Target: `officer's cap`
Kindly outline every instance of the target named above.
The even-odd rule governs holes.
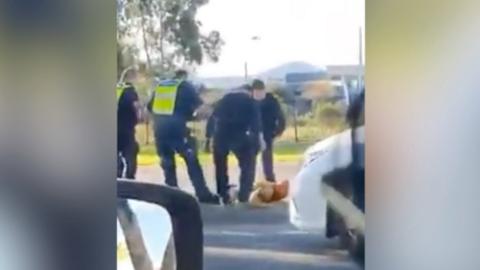
[[[258,89],[263,90],[265,89],[265,84],[262,80],[258,79],[254,79],[256,80],[253,80],[251,87],[254,89]]]
[[[248,84],[245,84],[243,85],[239,88],[244,89],[248,91],[252,91],[253,89],[253,87],[252,86]]]
[[[175,78],[181,78],[186,77],[188,76],[188,72],[187,71],[183,69],[178,69],[180,70],[176,70],[175,73]]]

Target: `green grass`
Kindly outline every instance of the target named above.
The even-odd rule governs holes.
[[[284,141],[280,141],[275,143],[275,148],[274,146],[275,154],[278,155],[301,155],[305,151],[307,147],[311,145],[311,143],[307,142],[299,142],[299,143]],[[140,152],[141,155],[156,155],[156,150],[154,145],[153,142],[147,145],[144,144],[139,147],[141,147]],[[200,144],[200,152],[203,150]],[[206,153],[198,153],[201,155],[205,155]]]
[[[282,137],[276,140],[274,147],[274,160],[279,161],[298,162],[300,161],[305,150],[314,143],[341,131],[343,127],[341,126],[330,128],[321,127],[313,125],[307,125],[298,128],[299,142],[295,142],[294,130],[293,127],[288,127],[282,136]],[[149,165],[158,164],[159,162],[153,140],[153,134],[149,133],[149,143],[146,145],[146,128],[144,124],[137,127],[137,139],[140,144],[140,151],[138,161],[139,165]],[[202,152],[204,141],[199,139],[199,159],[202,164],[204,164],[212,162],[211,154]],[[197,138],[202,138],[203,130],[198,128]],[[198,123],[197,127],[203,126]],[[234,163],[234,158],[230,160]]]
[[[307,115],[298,117],[297,122],[298,126],[297,131],[298,142],[296,141],[295,130],[292,124],[293,120],[292,115],[287,115],[287,120],[288,126],[283,135],[275,141],[274,156],[275,160],[292,160],[296,161],[300,160],[306,148],[314,143],[345,130],[347,128],[344,122],[344,112],[338,105],[322,102],[317,102],[311,112]],[[140,144],[139,164],[143,164],[159,163],[154,144],[154,138],[152,130],[152,123],[149,125],[141,124],[137,126],[137,140]],[[194,122],[195,137],[199,139],[199,146],[200,150],[203,148],[205,135],[205,122]],[[211,155],[199,151],[199,160],[203,163],[212,161]],[[218,94],[222,92],[209,92],[210,97],[204,96],[204,99],[209,100],[210,103],[219,98]]]
[[[275,148],[274,157],[276,161],[299,161],[301,158],[303,153],[310,144],[305,142],[301,143],[291,143],[283,141],[275,144]],[[147,145],[141,145],[141,148],[138,161],[140,165],[150,165],[155,164],[159,162],[156,152],[155,147],[152,143]],[[205,153],[200,148],[199,155],[199,159],[202,164],[208,163],[212,161],[212,158],[211,154]]]

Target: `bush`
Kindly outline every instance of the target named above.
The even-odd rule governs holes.
[[[343,109],[340,104],[336,104],[328,102],[320,102],[315,104],[314,113],[314,120],[319,122],[328,126],[335,126],[341,124],[345,122],[345,113]]]
[[[306,117],[301,117],[297,118],[297,126],[300,127],[304,127],[310,124],[310,120]]]

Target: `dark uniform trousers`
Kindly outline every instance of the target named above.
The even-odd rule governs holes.
[[[263,170],[266,180],[271,182],[275,182],[275,178],[273,164],[273,137],[268,136],[264,138],[266,144],[266,148],[265,149],[262,153],[262,160]]]
[[[117,143],[117,177],[124,177],[130,179],[135,179],[137,168],[137,157],[139,150],[139,146],[135,139],[135,134],[124,134],[126,135],[121,135],[117,137],[118,142]]]
[[[246,135],[238,138],[236,137],[216,136],[214,139],[213,153],[214,157],[215,168],[217,184],[217,193],[223,198],[228,198],[229,181],[228,170],[228,155],[231,151],[235,155],[238,161],[240,169],[240,188],[238,198],[240,202],[247,202],[252,189],[255,176],[256,160],[256,156],[258,149],[258,147],[251,138]]]
[[[161,166],[164,172],[165,180],[166,184],[173,187],[177,187],[178,183],[176,171],[175,153],[178,153],[184,160],[187,166],[188,174],[196,193],[197,197],[207,196],[210,194],[197,155],[197,151],[195,147],[194,141],[191,137],[184,121],[176,119],[172,117],[164,117],[166,118],[157,117],[155,129],[155,140],[157,152],[161,159]]]

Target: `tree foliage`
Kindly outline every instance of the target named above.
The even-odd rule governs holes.
[[[222,46],[224,43],[218,31],[212,31],[205,34],[201,32],[201,22],[196,19],[198,8],[207,4],[208,0],[117,0],[117,40],[118,50],[117,54],[118,64],[118,71],[132,64],[144,63],[148,69],[162,73],[179,66],[194,66],[202,64],[207,59],[214,62],[218,61]]]

